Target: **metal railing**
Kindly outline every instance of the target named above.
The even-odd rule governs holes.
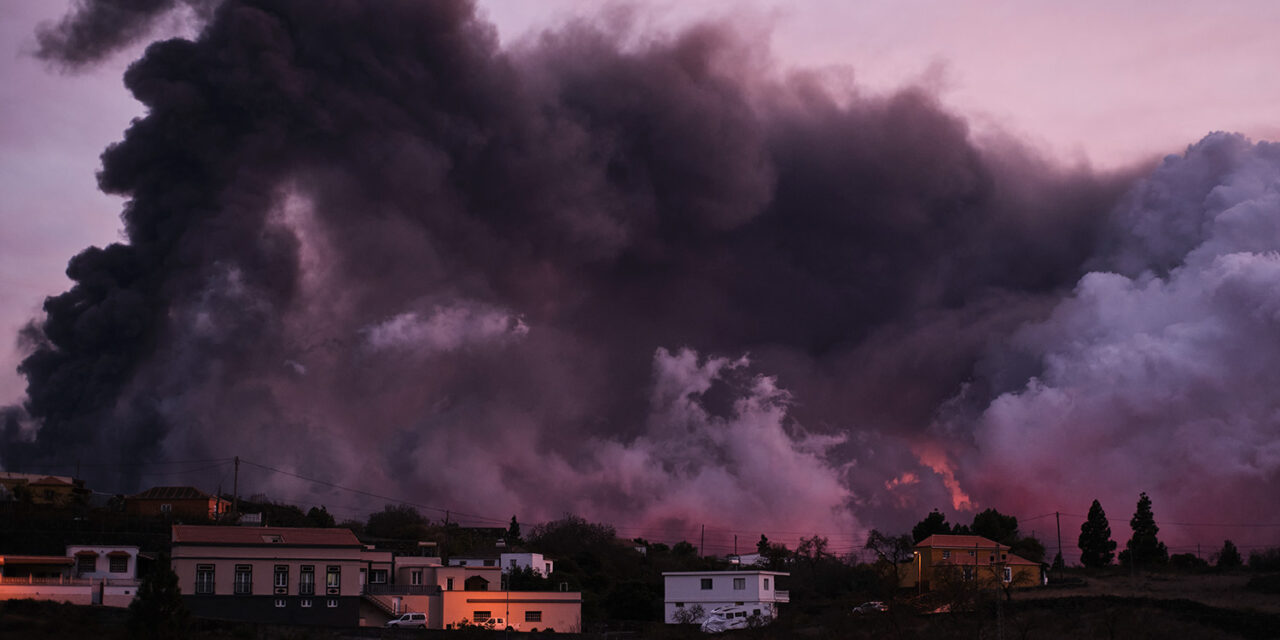
[[[363,592],[372,595],[436,595],[441,592],[441,588],[437,585],[411,585],[389,584],[366,584]]]
[[[774,590],[774,601],[782,603],[789,603],[789,591],[781,590]]]

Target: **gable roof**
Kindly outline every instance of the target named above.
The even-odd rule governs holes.
[[[215,498],[212,495],[190,486],[175,486],[165,487],[154,487],[142,492],[128,497],[131,499],[160,499],[169,500],[192,499],[203,499],[210,500]]]
[[[357,537],[347,528],[258,527],[184,525],[172,525],[172,541],[174,545],[182,544],[230,546],[305,546],[343,547],[364,548]]]
[[[969,535],[934,534],[916,544],[916,548],[974,549],[997,550],[1007,551],[1010,547],[981,536]]]

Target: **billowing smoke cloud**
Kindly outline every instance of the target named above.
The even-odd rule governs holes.
[[[73,69],[85,67],[147,36],[165,15],[174,13],[181,8],[189,9],[195,18],[207,18],[215,4],[215,0],[75,0],[75,9],[56,24],[42,25],[37,34],[39,46],[37,55],[44,59],[54,61]]]
[[[1259,523],[1260,514],[1269,512],[1280,484],[1280,373],[1275,368],[1280,346],[1280,144],[1251,144],[1237,135],[1214,134],[1188,149],[1185,157],[1169,157],[1149,178],[1139,183],[1113,215],[1113,250],[1097,260],[1114,270],[1089,273],[1046,319],[1020,328],[989,367],[1006,375],[1018,369],[1010,360],[1034,363],[1034,373],[991,401],[972,424],[966,419],[951,427],[972,431],[972,452],[960,456],[969,488],[981,495],[998,495],[1021,510],[1044,504],[1078,504],[1080,494],[1096,496],[1123,514],[1133,509],[1135,486],[1165,502],[1167,520],[1198,523]],[[1201,539],[1179,530],[1183,541]],[[1007,488],[1016,477],[1016,491]]]
[[[1246,285],[1266,282],[1226,257],[1192,263],[1187,254],[1214,245],[1192,198],[1267,189],[1267,148],[1213,138],[1124,197],[1131,178],[1060,167],[1006,140],[974,141],[965,124],[918,88],[884,96],[837,95],[807,75],[781,77],[729,27],[706,24],[669,37],[574,22],[506,50],[466,1],[227,0],[212,11],[198,39],[157,42],[126,73],[126,84],[149,109],[103,157],[102,189],[128,197],[123,216],[129,243],[87,250],[70,261],[71,291],[49,299],[23,372],[30,383],[23,428],[5,429],[4,465],[59,463],[81,455],[114,460],[185,459],[257,452],[274,466],[330,481],[373,487],[500,518],[539,519],[573,511],[626,525],[679,526],[700,517],[722,526],[839,531],[907,525],[933,506],[1029,508],[1029,486],[1053,500],[1080,502],[1085,496],[1049,491],[1051,480],[999,481],[1048,468],[1072,411],[1036,411],[1090,372],[1106,373],[1106,352],[1137,368],[1143,336],[1172,310],[1130,318],[1101,300],[1146,300],[1222,323],[1257,317]],[[1126,453],[1130,441],[1162,439],[1169,423],[1110,419],[1089,424],[1105,454],[1081,462],[1080,473]],[[1125,405],[1137,411],[1174,390],[1118,368],[1111,386],[1094,379],[1080,390],[1134,390]],[[1229,436],[1254,433],[1231,417],[1244,389],[1227,385],[1217,400],[1196,405]],[[109,46],[68,41],[55,50],[69,61],[101,55]],[[1232,182],[1245,158],[1255,158],[1254,182]],[[1097,394],[1078,409],[1103,413],[1116,406]],[[1245,442],[1233,439],[1220,458],[1237,463]],[[1197,175],[1204,190],[1164,175],[1178,170]],[[1195,170],[1223,144],[1236,150]],[[94,16],[94,4],[66,22],[79,25]],[[124,27],[89,40],[119,43]],[[1218,313],[1230,299],[1238,300],[1235,316]]]

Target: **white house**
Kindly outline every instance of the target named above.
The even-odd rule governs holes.
[[[664,572],[664,621],[669,624],[685,621],[697,621],[698,616],[691,620],[680,620],[681,612],[694,610],[698,606],[704,613],[721,606],[747,606],[753,615],[776,617],[778,613],[777,604],[789,602],[789,592],[777,589],[777,578],[788,576],[787,572],[779,572],[751,569],[735,571]]]
[[[479,555],[472,557],[450,558],[447,566],[491,567],[498,566],[502,568],[503,573],[509,573],[513,570],[529,568],[544,578],[550,576],[554,569],[554,562],[539,553],[523,552],[504,552],[494,555]]]

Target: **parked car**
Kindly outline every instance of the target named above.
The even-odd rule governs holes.
[[[856,607],[854,607],[853,612],[859,614],[863,614],[879,612],[884,612],[888,610],[888,606],[884,602],[876,601],[870,601],[862,604]]]
[[[391,620],[386,623],[386,627],[413,628],[418,628],[425,629],[427,625],[427,618],[425,613],[419,613],[409,612],[401,615],[399,618]]]

